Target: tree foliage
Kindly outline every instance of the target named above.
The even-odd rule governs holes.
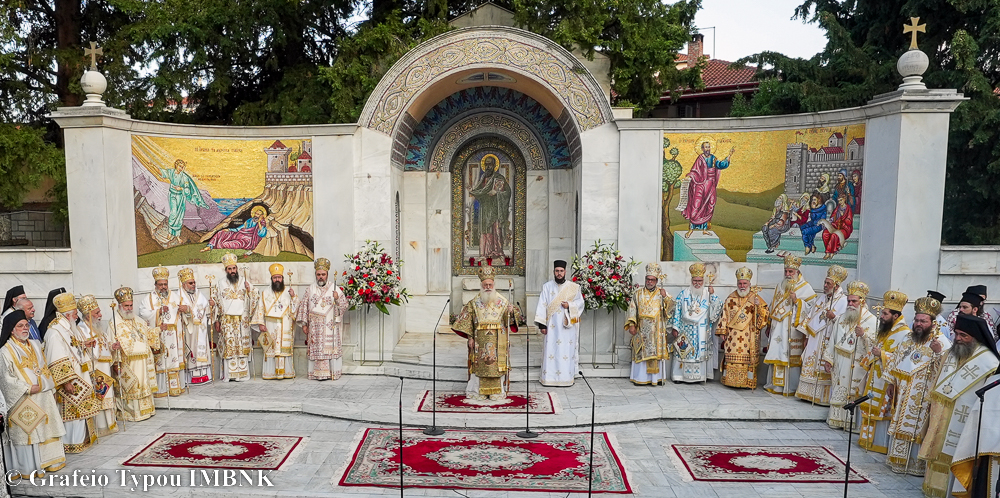
[[[806,0],[793,14],[807,22],[817,22],[826,31],[828,42],[824,50],[808,60],[788,57],[779,53],[765,52],[741,59],[738,64],[757,64],[762,89],[749,100],[734,103],[732,115],[739,116],[810,112],[863,105],[876,95],[896,90],[901,80],[894,66],[899,57],[909,48],[910,36],[902,34],[902,25],[912,17],[923,17],[927,32],[919,35],[918,44],[931,60],[923,79],[929,88],[957,88],[969,98],[951,116],[950,124],[945,195],[943,240],[950,244],[1000,244],[1000,183],[994,180],[1000,172],[1000,102],[996,90],[1000,82],[1000,43],[997,28],[1000,24],[1000,3],[990,0]]]
[[[704,60],[683,71],[676,68],[677,52],[691,39],[693,18],[701,5],[701,0],[681,0],[669,5],[657,0],[515,0],[517,22],[529,29],[545,36],[570,49],[577,48],[590,58],[596,49],[610,59],[612,86],[612,104],[620,106],[634,106],[640,115],[658,104],[663,93],[685,88],[703,86],[700,76]]]

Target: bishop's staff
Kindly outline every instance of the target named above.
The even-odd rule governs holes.
[[[217,377],[215,367],[215,356],[217,352],[215,331],[217,324],[217,315],[215,306],[210,303],[218,303],[216,289],[214,285],[215,275],[207,275],[210,304],[209,333],[209,344],[208,344],[210,360],[210,366],[213,384]]]
[[[112,364],[111,372],[118,388],[118,392],[116,396],[114,413],[115,415],[116,422],[119,421],[118,416],[118,405],[120,401],[123,407],[125,403],[123,396],[121,396],[124,392],[124,387],[121,382],[120,370],[122,359],[122,350],[119,345],[118,353],[119,359],[117,368],[119,372],[115,375],[116,366],[114,361]],[[117,305],[115,297],[110,304],[112,313],[113,326],[115,330],[115,339],[117,344],[117,324],[116,315],[117,313],[115,309]],[[120,421],[122,425],[122,431],[127,433],[124,415]],[[112,346],[112,358],[114,355],[114,350]]]
[[[254,354],[253,350],[254,346],[253,339],[252,332],[248,332],[250,343],[249,365],[251,379],[253,380],[255,376],[253,358]],[[243,265],[243,273],[246,284],[251,285],[249,280],[248,271],[248,265]],[[248,289],[247,293],[247,297],[252,309],[253,303],[253,296]],[[246,309],[244,313],[246,313]]]

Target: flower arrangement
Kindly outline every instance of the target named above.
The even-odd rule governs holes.
[[[383,313],[388,314],[388,305],[399,305],[408,300],[409,294],[401,284],[400,267],[402,262],[396,261],[384,251],[378,242],[366,240],[365,245],[357,254],[345,254],[347,269],[344,273],[345,283],[343,288],[352,310],[360,306],[369,308],[373,306]]]
[[[627,310],[630,297],[633,290],[632,276],[639,263],[632,258],[625,260],[614,244],[602,244],[599,239],[591,249],[581,256],[574,256],[572,264],[572,280],[580,285],[582,294],[585,300],[585,309],[592,310],[604,308],[610,311],[617,309],[623,311]]]

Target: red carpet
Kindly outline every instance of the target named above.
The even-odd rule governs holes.
[[[547,432],[534,439],[520,439],[514,433],[485,431],[448,431],[442,436],[426,436],[419,430],[404,430],[403,456],[404,472],[404,487],[511,491],[588,492],[590,433]],[[347,469],[338,484],[342,486],[364,486],[399,487],[400,477],[398,429],[367,429]],[[593,488],[595,493],[632,493],[625,472],[605,433],[595,433]]]
[[[438,391],[437,396],[437,413],[525,413],[525,393],[508,393],[507,400],[500,402],[486,400],[482,401],[468,400],[465,393],[452,391],[446,392]],[[542,393],[531,393],[529,401],[530,405],[529,409],[531,414],[552,414],[557,413],[550,393],[544,392]],[[431,401],[432,397],[431,391],[425,391],[419,402],[418,412],[432,412],[432,407]]]
[[[261,469],[265,470],[278,469],[301,441],[301,437],[242,435],[186,434],[165,433],[124,463],[124,465],[135,466],[199,468]]]
[[[795,447],[785,446],[737,446],[675,445],[671,446],[683,462],[685,467],[695,480],[705,481],[834,483],[843,481],[845,474],[845,464],[826,448],[814,446]],[[850,483],[868,483],[866,479],[852,469]]]

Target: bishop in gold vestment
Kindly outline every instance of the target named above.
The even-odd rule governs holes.
[[[722,373],[721,382],[726,386],[752,389],[757,386],[757,371],[761,349],[760,336],[763,329],[767,326],[769,318],[768,305],[757,293],[757,289],[751,287],[752,271],[745,266],[736,271],[737,283],[737,290],[731,293],[724,303],[720,323],[715,332],[722,340],[724,355],[719,367]]]
[[[117,378],[119,387],[117,392],[118,408],[122,419],[129,421],[140,421],[148,419],[155,414],[153,394],[158,388],[155,371],[154,360],[151,349],[159,347],[159,330],[148,328],[143,320],[136,318],[133,308],[133,292],[131,288],[123,287],[116,290],[114,294],[119,305],[113,316],[111,333],[120,346],[112,371]]]
[[[518,331],[517,323],[522,319],[519,311],[494,289],[495,269],[489,265],[478,270],[482,289],[477,296],[465,304],[452,326],[453,332],[469,340],[470,381],[466,388],[467,398],[478,400],[488,399],[498,401],[506,398],[506,390],[507,376],[510,369],[509,346],[509,333]]]
[[[656,289],[661,273],[660,266],[654,262],[646,265],[645,285],[634,292],[630,300],[624,327],[632,336],[632,361],[630,379],[635,385],[656,385],[665,381],[670,372],[668,361],[670,359],[669,342],[672,337],[671,331],[675,302],[664,288]]]
[[[868,372],[866,385],[862,393],[871,393],[871,399],[860,405],[861,417],[861,424],[859,432],[859,445],[867,450],[885,454],[888,450],[888,427],[892,414],[892,401],[886,394],[887,385],[884,378],[892,355],[900,344],[905,341],[911,330],[906,324],[902,312],[909,298],[901,292],[889,290],[883,296],[884,307],[880,312],[875,343],[873,347],[863,355],[860,361],[863,368]]]

